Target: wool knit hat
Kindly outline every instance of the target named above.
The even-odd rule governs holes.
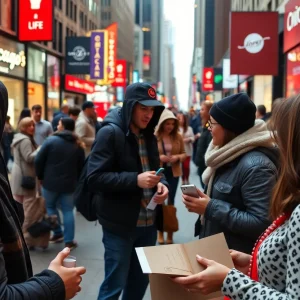
[[[249,129],[254,126],[255,120],[256,107],[247,94],[243,93],[238,93],[224,98],[218,102],[213,105],[210,111],[210,115],[224,128],[233,132],[237,134],[241,134]]]

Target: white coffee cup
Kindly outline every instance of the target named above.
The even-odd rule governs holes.
[[[63,266],[67,268],[72,268],[76,267],[76,257],[72,256],[69,256],[63,260]]]

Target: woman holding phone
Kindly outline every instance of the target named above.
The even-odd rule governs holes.
[[[171,111],[167,109],[165,109],[161,116],[156,130],[156,134],[158,143],[158,147],[160,156],[161,166],[165,169],[164,172],[167,181],[169,185],[169,192],[168,205],[174,205],[174,202],[179,180],[179,178],[182,174],[181,163],[185,160],[186,156],[184,148],[183,138],[179,133],[179,122]],[[162,231],[158,231],[158,241],[160,244],[164,244],[164,235]],[[168,231],[167,242],[169,244],[173,243],[173,233]]]
[[[201,257],[197,257],[198,262],[205,267],[204,271],[192,276],[172,279],[190,292],[208,294],[222,289],[222,293],[230,299],[247,299],[252,300],[256,299],[275,300],[299,299],[300,293],[299,277],[300,267],[300,200],[299,196],[300,176],[299,170],[300,160],[300,138],[299,134],[300,128],[300,94],[280,103],[273,116],[272,130],[280,152],[280,160],[281,164],[279,178],[274,188],[270,208],[271,217],[274,221],[257,242],[251,255],[231,250],[231,254],[235,268],[230,269],[219,263]]]
[[[207,168],[204,172],[202,178],[207,188],[204,193],[200,193],[199,198],[184,196],[184,203],[189,211],[200,215],[196,228],[196,233],[201,238],[223,232],[229,247],[250,254],[256,240],[270,223],[269,214],[269,206],[272,189],[276,183],[278,154],[271,136],[264,121],[255,119],[256,107],[246,94],[242,93],[224,98],[213,105],[210,111],[209,129],[212,135],[212,141],[208,148],[205,157]]]

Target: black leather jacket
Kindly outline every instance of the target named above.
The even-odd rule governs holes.
[[[211,200],[208,205],[205,213],[203,225],[200,225],[199,219],[196,225],[196,234],[201,238],[206,237],[223,232],[225,236],[229,248],[247,253],[251,253],[253,247],[257,239],[270,224],[269,213],[269,204],[272,190],[277,178],[277,169],[278,155],[276,149],[256,148],[222,167],[217,170],[213,185],[211,196]]]

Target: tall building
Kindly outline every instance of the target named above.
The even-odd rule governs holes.
[[[12,120],[12,124],[16,127],[19,114],[24,107],[30,107],[35,104],[39,104],[43,107],[44,117],[51,120],[54,112],[59,109],[61,103],[65,100],[69,100],[69,103],[80,104],[86,99],[86,95],[92,91],[94,86],[93,83],[86,81],[81,77],[74,77],[63,76],[64,72],[65,42],[65,36],[84,36],[87,31],[100,28],[100,0],[57,0],[53,1],[54,5],[53,31],[53,41],[49,42],[31,42],[25,43],[19,42],[17,38],[18,10],[18,0],[0,0],[0,52],[4,51],[17,58],[13,65],[5,59],[0,59],[0,79],[7,87],[9,94],[9,114]]]
[[[152,84],[157,85],[161,77],[161,71],[160,64],[161,66],[162,46],[162,38],[163,16],[163,0],[136,0],[136,16],[135,20],[136,24],[140,26],[144,33],[143,38],[144,42],[143,49],[143,80]]]
[[[135,4],[134,0],[101,0],[101,27],[104,28],[115,22],[118,23],[118,38],[117,55],[119,59],[123,59],[127,61],[128,67],[129,70],[133,71],[134,55],[134,37],[135,29],[134,25],[135,11]]]

